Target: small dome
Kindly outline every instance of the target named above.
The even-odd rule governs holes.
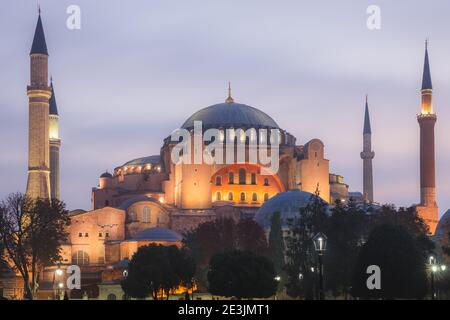
[[[112,178],[112,175],[110,173],[106,171],[107,172],[105,172],[99,177],[102,178]]]
[[[265,113],[256,108],[243,104],[232,102],[227,102],[210,106],[200,110],[195,113],[185,121],[182,128],[186,129],[190,129],[194,127],[194,121],[202,121],[202,125],[204,129],[213,128],[263,128],[269,128],[278,129],[279,127],[277,123],[269,116]]]
[[[154,241],[177,242],[181,241],[182,240],[182,236],[176,232],[172,230],[165,228],[159,227],[155,227],[153,228],[149,228],[142,231],[137,234],[136,235],[131,241],[139,240]]]
[[[159,202],[155,199],[154,198],[143,195],[138,195],[138,196],[128,199],[122,202],[118,208],[124,210],[128,210],[129,207],[138,202],[152,202],[157,203]]]
[[[450,209],[446,211],[446,212],[441,218],[438,223],[435,234],[435,239],[444,243],[448,243],[448,235],[450,231]]]
[[[314,195],[308,192],[297,190],[291,190],[286,192],[280,193],[273,197],[263,204],[263,205],[257,212],[255,216],[255,221],[265,229],[270,229],[272,215],[276,212],[280,212],[282,227],[284,229],[288,228],[288,220],[298,217],[300,208],[306,207]]]

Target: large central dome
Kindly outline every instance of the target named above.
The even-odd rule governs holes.
[[[194,127],[194,121],[202,121],[203,128],[218,128],[216,129],[225,128],[270,128],[279,129],[278,124],[269,116],[256,108],[243,104],[236,103],[232,101],[213,105],[200,110],[195,113],[185,121],[182,128],[186,129],[190,129]]]

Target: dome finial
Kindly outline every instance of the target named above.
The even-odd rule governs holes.
[[[231,91],[231,82],[229,82],[228,85],[228,96],[225,102],[228,103],[234,103],[234,99],[232,98]]]

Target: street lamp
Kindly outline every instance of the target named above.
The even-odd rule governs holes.
[[[123,273],[123,278],[126,279],[128,277],[129,273],[127,269],[124,269],[122,275]],[[124,300],[128,300],[128,297],[126,292],[124,292]]]
[[[435,289],[435,274],[439,273],[440,272],[445,272],[446,270],[446,265],[442,264],[443,265],[439,265],[436,260],[435,257],[431,256],[429,258],[429,265],[431,272],[430,271],[431,289],[431,299],[434,300],[435,300],[436,296]]]
[[[324,299],[324,295],[323,276],[323,266],[322,257],[324,253],[326,250],[327,242],[327,238],[324,233],[320,232],[313,237],[313,242],[315,250],[316,251],[318,255],[319,267],[319,299],[322,300]]]
[[[60,299],[60,294],[61,284],[64,285],[60,282],[58,284],[57,286],[56,284],[57,280],[59,281],[61,281],[63,274],[64,273],[59,264],[58,266],[54,273],[53,278],[54,297],[54,299]]]
[[[313,238],[313,241],[316,252],[320,255],[323,255],[324,251],[325,252],[327,244],[327,237],[322,232],[318,232]]]
[[[274,277],[274,280],[277,281],[278,285],[277,283],[277,292],[275,294],[274,299],[277,300],[278,298],[277,299],[278,287],[281,280],[281,277],[277,275],[277,276]]]

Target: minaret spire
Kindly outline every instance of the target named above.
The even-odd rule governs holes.
[[[365,108],[364,124],[363,135],[363,150],[360,155],[363,160],[363,191],[364,201],[371,203],[374,201],[373,184],[373,168],[372,161],[375,155],[376,154],[372,151],[371,140],[371,128],[369,112],[368,101],[368,95],[366,95]]]
[[[424,65],[422,83],[422,90],[432,90],[432,85],[430,68],[429,64],[428,49],[428,38],[425,42],[425,52]]]
[[[420,128],[420,203],[416,208],[418,215],[423,218],[429,227],[430,232],[434,235],[438,220],[438,207],[436,201],[435,168],[435,146],[434,129],[437,117],[433,111],[432,96],[433,91],[432,86],[431,76],[428,53],[428,39],[425,43],[425,56],[422,82],[421,95],[422,100],[421,107],[421,112],[417,117]]]
[[[368,95],[366,95],[365,110],[364,127],[363,134],[371,134],[371,128],[370,119],[368,103]]]
[[[234,103],[234,99],[232,97],[231,82],[229,82],[228,85],[228,96],[225,102],[230,104],[233,103]]]
[[[30,53],[31,54],[43,54],[48,55],[47,47],[46,42],[44,31],[41,18],[41,11],[39,6],[38,13],[39,11],[38,19],[34,35],[32,46]]]
[[[58,115],[58,111],[57,107],[56,98],[54,90],[53,81],[52,76],[50,79],[51,96],[50,100],[49,101],[49,114],[54,115]]]

